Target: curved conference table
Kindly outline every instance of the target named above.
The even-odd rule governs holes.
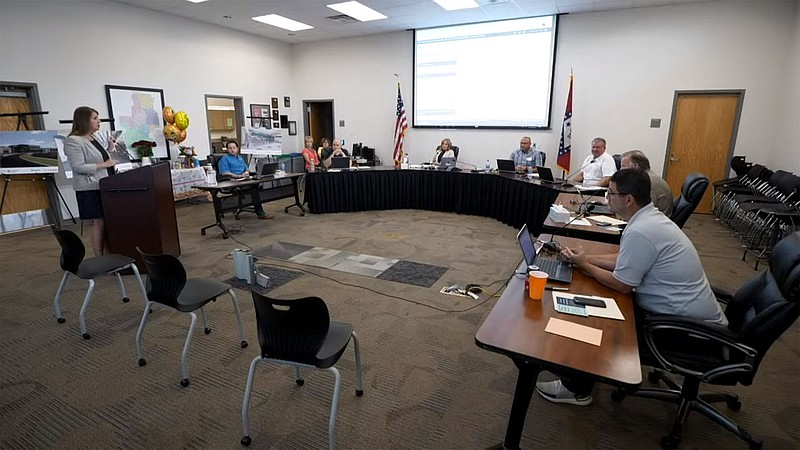
[[[473,173],[469,171],[453,172],[434,170],[398,170],[392,167],[377,167],[338,172],[316,172],[307,174],[305,186],[305,197],[312,214],[398,209],[419,209],[491,217],[518,229],[526,222],[534,234],[539,234],[550,208],[560,192],[574,192],[574,189],[552,187],[542,184],[536,179],[530,181],[514,174],[497,174]]]

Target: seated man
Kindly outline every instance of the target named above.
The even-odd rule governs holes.
[[[695,248],[681,229],[654,207],[650,200],[650,178],[645,172],[637,169],[622,169],[610,177],[609,205],[614,212],[628,222],[622,234],[619,253],[607,255],[587,255],[578,249],[563,248],[561,256],[604,285],[623,293],[635,292],[634,312],[638,318],[651,313],[681,315],[727,326],[727,321],[712,291]],[[586,377],[572,377],[549,382],[538,382],[536,386],[538,393],[547,400],[559,403],[567,403],[585,406],[592,402],[593,379]],[[637,330],[641,360],[650,359],[642,330]],[[643,321],[636,319],[637,328]]]
[[[626,152],[622,155],[621,164],[621,168],[636,168],[645,171],[650,178],[651,184],[651,200],[655,207],[665,215],[670,218],[673,208],[673,198],[671,189],[664,179],[659,176],[650,169],[649,159],[640,150],[634,150]]]
[[[220,159],[218,165],[220,176],[228,176],[234,179],[243,179],[249,176],[248,165],[239,153],[239,148],[238,143],[234,140],[228,140],[226,146],[227,154]],[[263,209],[258,190],[258,185],[253,185],[250,190],[251,194],[251,198],[254,208],[256,214],[259,219],[270,219],[275,216],[266,213]]]
[[[331,167],[332,161],[332,157],[348,157],[350,156],[347,150],[343,149],[341,145],[341,141],[338,139],[334,139],[330,153],[324,153],[322,159],[322,164],[327,168]]]
[[[612,156],[606,152],[606,140],[600,137],[596,137],[592,142],[591,153],[583,162],[581,171],[576,175],[576,180],[586,186],[592,186],[607,187],[611,176],[616,170],[616,164]]]
[[[518,172],[527,172],[530,167],[535,173],[536,167],[544,165],[544,152],[539,151],[532,147],[532,142],[530,137],[526,136],[520,139],[520,147],[512,152],[509,159],[514,160],[515,170]]]

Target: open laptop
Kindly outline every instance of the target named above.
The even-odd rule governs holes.
[[[253,173],[253,178],[257,179],[274,175],[278,167],[278,162],[270,162],[265,158],[258,158],[256,162],[256,169]]]
[[[440,170],[446,170],[452,167],[455,167],[456,163],[456,158],[452,157],[443,157],[441,160],[439,167]]]
[[[559,179],[559,180],[554,179],[551,169],[547,167],[541,166],[537,166],[537,172],[539,176],[539,180],[545,183],[558,185],[564,183],[564,181]]]
[[[340,157],[331,157],[331,164],[330,169],[348,169],[350,166],[350,158],[345,156]]]
[[[568,263],[559,260],[555,257],[544,256],[541,252],[543,245],[540,243],[535,243],[527,228],[527,224],[525,224],[516,235],[527,266],[537,266],[539,270],[548,273],[548,279],[554,281],[568,283],[572,282],[572,266]]]
[[[513,160],[509,159],[496,159],[497,167],[499,172],[508,172],[512,173],[515,172],[515,165]]]

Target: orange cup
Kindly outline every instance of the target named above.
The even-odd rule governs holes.
[[[530,271],[529,274],[529,298],[536,300],[542,300],[544,292],[548,277],[548,273],[541,271]]]

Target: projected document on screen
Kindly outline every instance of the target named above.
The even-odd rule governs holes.
[[[526,128],[549,127],[551,88],[555,41],[556,16],[546,16],[419,30],[415,30],[415,70],[413,126],[426,127],[522,127]]]

